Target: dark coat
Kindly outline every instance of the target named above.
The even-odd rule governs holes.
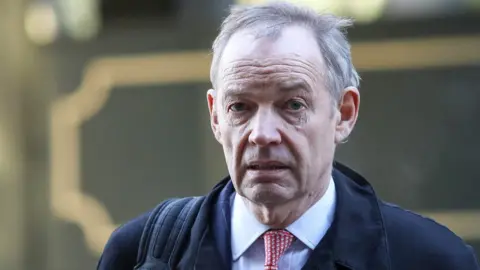
[[[326,235],[312,253],[303,269],[317,269],[388,270],[413,270],[420,269],[443,270],[480,270],[473,249],[448,229],[432,220],[384,202],[377,198],[372,188],[364,178],[341,164],[335,163],[333,175],[337,194],[337,203],[334,220]],[[230,179],[226,178],[213,189],[207,196],[212,203],[208,206],[211,214],[206,236],[202,240],[199,250],[185,252],[195,252],[195,256],[184,256],[190,258],[195,258],[193,262],[182,261],[178,269],[194,269],[187,266],[195,264],[195,269],[200,270],[231,269],[230,230],[230,202],[234,192]],[[143,228],[148,218],[149,212],[121,226],[114,232],[108,242],[98,265],[99,270],[132,270],[136,264],[137,252]]]

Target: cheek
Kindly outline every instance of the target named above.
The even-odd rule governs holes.
[[[230,125],[223,123],[220,126],[220,131],[221,135],[220,135],[223,147],[226,148],[231,149],[235,147],[235,146],[238,142],[238,135],[239,133],[238,128],[230,126]]]
[[[231,132],[230,130],[226,128],[221,126],[219,130],[220,130],[220,138],[221,144],[223,148],[226,159],[227,157],[227,162],[230,162],[230,158],[232,155],[232,148],[233,150],[232,141]]]
[[[238,127],[233,127],[227,124],[223,124],[220,129],[221,131],[221,142],[224,152],[228,166],[232,168],[236,165],[236,161],[242,153],[241,153],[242,137],[243,131]]]
[[[305,132],[308,143],[308,150],[312,156],[311,158],[315,160],[324,159],[331,155],[332,150],[333,151],[335,143],[335,126],[333,120],[325,119],[325,120],[314,123],[305,128],[304,132]]]

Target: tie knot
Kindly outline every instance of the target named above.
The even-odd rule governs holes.
[[[294,236],[289,232],[285,230],[269,230],[263,235],[265,246],[265,270],[274,270],[278,269],[278,262],[280,258],[286,251],[293,241]]]

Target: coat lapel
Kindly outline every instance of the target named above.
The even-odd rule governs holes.
[[[209,222],[208,228],[202,240],[196,257],[195,268],[201,270],[205,269],[218,270],[230,270],[231,268],[232,257],[230,241],[230,225],[231,221],[230,210],[230,202],[234,192],[234,188],[228,176],[218,184],[208,196],[211,198],[212,204],[209,206],[211,218]]]

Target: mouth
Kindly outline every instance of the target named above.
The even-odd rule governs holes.
[[[267,162],[254,162],[250,163],[247,167],[248,170],[257,171],[268,171],[281,170],[285,170],[289,167],[282,163],[274,161],[269,161]]]

